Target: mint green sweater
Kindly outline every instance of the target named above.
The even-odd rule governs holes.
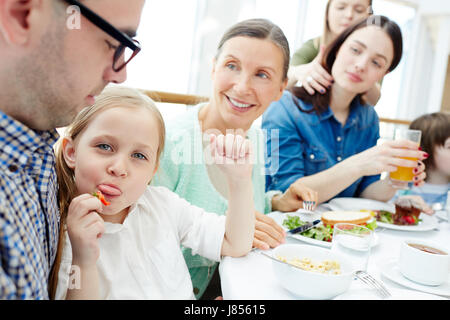
[[[194,205],[202,208],[209,212],[214,212],[220,215],[224,215],[228,207],[228,202],[215,188],[209,178],[203,155],[202,134],[198,118],[198,112],[205,102],[189,109],[186,113],[166,124],[166,138],[164,150],[160,160],[160,167],[152,182],[153,185],[165,186]],[[253,167],[252,180],[253,184],[255,209],[263,213],[271,212],[271,195],[265,193],[264,154],[265,142],[261,129],[251,127],[246,134],[254,146],[255,154],[255,163]],[[192,254],[190,249],[182,248],[190,272],[196,297],[201,297],[209,282],[216,267],[217,263]]]

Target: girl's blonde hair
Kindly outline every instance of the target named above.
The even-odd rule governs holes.
[[[87,127],[94,118],[103,111],[108,109],[120,107],[133,108],[146,108],[152,113],[156,120],[158,126],[159,138],[159,143],[156,156],[156,166],[158,166],[160,156],[164,148],[165,136],[165,124],[162,116],[152,99],[135,89],[124,87],[115,86],[106,88],[100,95],[96,97],[96,101],[94,105],[85,108],[77,115],[75,119],[65,130],[64,136],[75,140]],[[60,209],[60,227],[59,240],[57,254],[54,265],[52,269],[49,281],[49,294],[51,299],[55,297],[59,268],[61,261],[62,250],[64,247],[64,238],[65,224],[68,208],[72,200],[77,193],[73,168],[69,168],[64,159],[63,150],[63,138],[60,138],[56,146],[56,169],[59,186],[58,198]]]
[[[325,11],[323,32],[321,37],[314,39],[314,46],[320,50],[320,45],[323,45],[328,46],[333,40],[333,39],[329,25],[329,23],[328,18],[330,5],[333,0],[328,0]],[[373,14],[372,5],[372,0],[369,0],[368,15],[368,16]]]

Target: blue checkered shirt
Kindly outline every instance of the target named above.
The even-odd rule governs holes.
[[[57,200],[57,179],[54,165],[55,161],[53,146],[58,138],[57,130],[49,131],[34,131],[0,111],[0,299],[48,299],[48,281],[49,273],[55,257],[57,246],[59,226],[59,216]]]

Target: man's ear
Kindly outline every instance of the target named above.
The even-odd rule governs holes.
[[[32,16],[36,8],[37,9],[43,10],[43,0],[0,0],[0,33],[3,37],[5,42],[10,43],[8,44],[22,45],[26,43],[30,40],[31,34],[30,22],[33,18]]]
[[[69,168],[73,169],[75,168],[76,158],[75,146],[74,142],[71,138],[65,137],[64,137],[62,141],[62,148],[63,156],[64,160]]]

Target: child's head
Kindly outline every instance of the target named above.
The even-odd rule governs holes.
[[[165,138],[165,128],[163,118],[152,100],[138,91],[133,89],[121,87],[112,87],[104,90],[102,94],[97,97],[95,104],[82,110],[66,130],[64,138],[60,140],[57,150],[57,169],[60,186],[60,197],[61,213],[65,215],[69,204],[75,196],[100,190],[111,204],[102,211],[104,215],[127,212],[129,207],[140,197],[151,180],[158,166],[159,157],[163,149]]]
[[[450,114],[439,112],[428,114],[419,117],[410,124],[410,129],[422,130],[421,145],[422,149],[429,154],[429,158],[423,160],[426,166],[427,170],[436,170],[441,172],[449,177],[450,175]]]

